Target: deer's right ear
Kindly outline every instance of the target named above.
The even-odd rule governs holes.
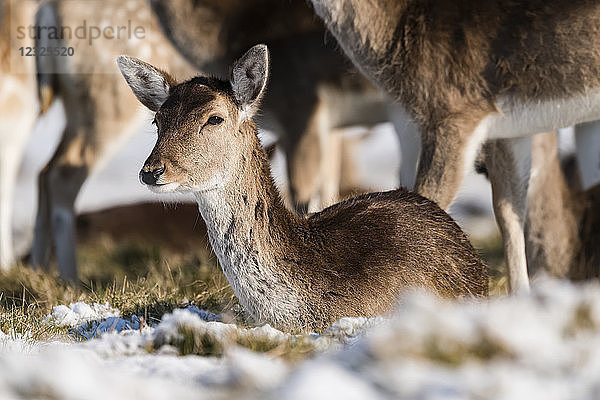
[[[117,62],[122,74],[135,95],[139,101],[152,111],[156,112],[166,100],[168,98],[170,88],[176,84],[175,80],[167,73],[140,60],[129,56],[122,55],[118,57]]]
[[[268,77],[269,61],[269,53],[266,45],[256,45],[246,52],[233,66],[231,73],[231,83],[235,99],[241,111],[240,116],[243,120],[251,118],[257,112],[261,97],[263,96]]]

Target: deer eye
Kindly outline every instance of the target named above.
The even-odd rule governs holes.
[[[224,119],[218,116],[212,116],[208,119],[207,124],[212,125],[217,125],[221,124],[224,120]]]

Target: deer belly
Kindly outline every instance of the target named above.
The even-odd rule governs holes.
[[[513,138],[551,131],[584,122],[600,119],[600,90],[579,96],[561,100],[525,101],[507,98],[501,99],[498,103],[501,113],[488,116],[486,123],[489,127],[488,139]]]

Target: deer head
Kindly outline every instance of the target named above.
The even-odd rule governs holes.
[[[140,102],[155,113],[154,123],[158,131],[157,143],[140,172],[140,180],[155,192],[188,191],[202,192],[224,186],[242,165],[248,151],[252,151],[251,140],[256,140],[254,133],[250,136],[247,129],[242,129],[242,125],[250,123],[257,110],[267,82],[269,61],[267,46],[257,45],[246,52],[233,66],[229,81],[200,76],[179,84],[166,73],[155,67],[132,57],[120,56],[117,61],[120,69],[130,87]]]

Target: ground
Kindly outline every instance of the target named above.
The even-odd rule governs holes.
[[[575,286],[571,283],[539,277],[531,294],[511,297],[497,294],[489,300],[444,301],[424,292],[410,291],[400,298],[394,313],[378,318],[344,318],[321,334],[291,335],[266,326],[255,326],[241,310],[213,260],[201,254],[182,257],[136,248],[133,244],[103,242],[103,252],[95,246],[82,246],[82,264],[95,259],[99,265],[112,265],[113,280],[84,267],[89,285],[75,286],[54,277],[22,267],[0,277],[0,399],[186,399],[190,398],[351,399],[504,399],[527,398],[533,399],[596,398],[600,389],[597,378],[600,368],[600,289],[597,283]],[[129,265],[149,264],[150,271],[135,279],[108,254],[123,254]]]

